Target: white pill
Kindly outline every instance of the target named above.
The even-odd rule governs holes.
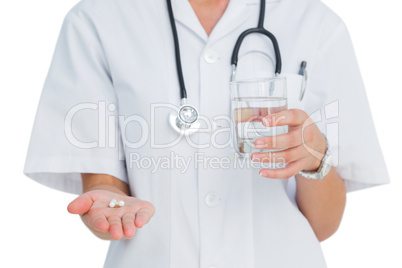
[[[117,203],[116,199],[112,199],[111,202]]]
[[[118,202],[118,206],[120,206],[120,207],[125,205],[125,202],[121,200],[119,201]]]
[[[114,207],[116,206],[116,203],[112,201],[109,203],[109,207],[113,208]]]

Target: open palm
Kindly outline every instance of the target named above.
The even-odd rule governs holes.
[[[70,213],[75,214],[80,214],[84,222],[94,234],[103,239],[111,239],[118,240],[124,238],[133,238],[137,228],[141,228],[150,220],[154,213],[154,208],[152,204],[134,197],[119,194],[103,190],[95,190],[84,193],[71,202],[67,208]],[[110,208],[109,204],[112,199],[121,200],[125,201],[125,206]]]

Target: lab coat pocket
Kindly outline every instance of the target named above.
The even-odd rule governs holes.
[[[286,77],[287,89],[287,97],[288,109],[299,109],[304,110],[305,105],[304,100],[305,99],[300,100],[300,95],[303,89],[306,85],[304,81],[304,76],[297,74],[288,73],[280,74],[285,77]]]

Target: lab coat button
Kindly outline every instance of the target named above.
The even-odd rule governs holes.
[[[205,202],[207,206],[212,207],[216,207],[219,203],[220,198],[219,197],[216,193],[210,192],[212,193],[207,194],[205,198]]]
[[[215,63],[218,59],[218,55],[216,54],[217,53],[211,50],[209,50],[204,53],[204,60],[208,63]]]

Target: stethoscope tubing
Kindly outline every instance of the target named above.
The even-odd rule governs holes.
[[[172,120],[173,127],[178,130],[183,129],[190,129],[192,124],[196,123],[198,119],[198,112],[195,107],[188,104],[186,104],[187,92],[184,81],[181,61],[179,41],[175,22],[171,0],[166,0],[174,44],[176,68],[180,89],[181,106],[178,112],[177,120]],[[236,42],[233,51],[231,59],[232,71],[231,81],[232,83],[235,79],[236,70],[238,62],[238,54],[242,43],[246,36],[253,33],[263,34],[271,40],[274,49],[276,62],[275,67],[275,73],[277,77],[281,72],[282,64],[280,51],[278,43],[274,35],[264,28],[265,10],[266,0],[260,0],[260,13],[257,27],[248,29],[241,33]],[[184,109],[190,110],[196,115],[196,119],[191,122],[187,122],[182,118],[180,116],[180,112]]]
[[[169,18],[172,30],[172,33],[174,41],[175,58],[178,78],[180,87],[180,96],[181,100],[186,99],[187,97],[187,91],[186,91],[181,62],[180,49],[177,31],[176,26],[174,19],[174,16],[172,7],[171,0],[167,0],[167,4],[168,8]]]
[[[281,73],[282,65],[281,56],[279,46],[277,40],[274,35],[265,29],[263,28],[252,28],[244,31],[239,37],[234,47],[231,59],[231,63],[232,67],[233,65],[237,67],[238,60],[238,56],[241,45],[246,36],[253,33],[257,33],[262,34],[268,37],[271,41],[272,42],[275,53],[275,58],[276,62],[275,67],[275,74],[279,75]],[[266,0],[261,0],[264,1]]]
[[[238,58],[238,54],[242,43],[246,36],[250,34],[255,33],[262,34],[268,37],[272,42],[275,54],[276,65],[275,68],[275,74],[278,75],[281,73],[282,66],[282,62],[281,57],[279,46],[277,40],[273,34],[264,28],[266,0],[260,0],[260,11],[258,23],[258,26],[255,28],[248,29],[241,33],[234,47],[231,59],[231,65],[237,68]],[[180,99],[187,99],[187,92],[183,76],[183,72],[181,62],[180,49],[177,31],[172,7],[171,0],[167,0],[167,5],[174,43],[175,57],[177,72],[178,79],[180,87]]]

